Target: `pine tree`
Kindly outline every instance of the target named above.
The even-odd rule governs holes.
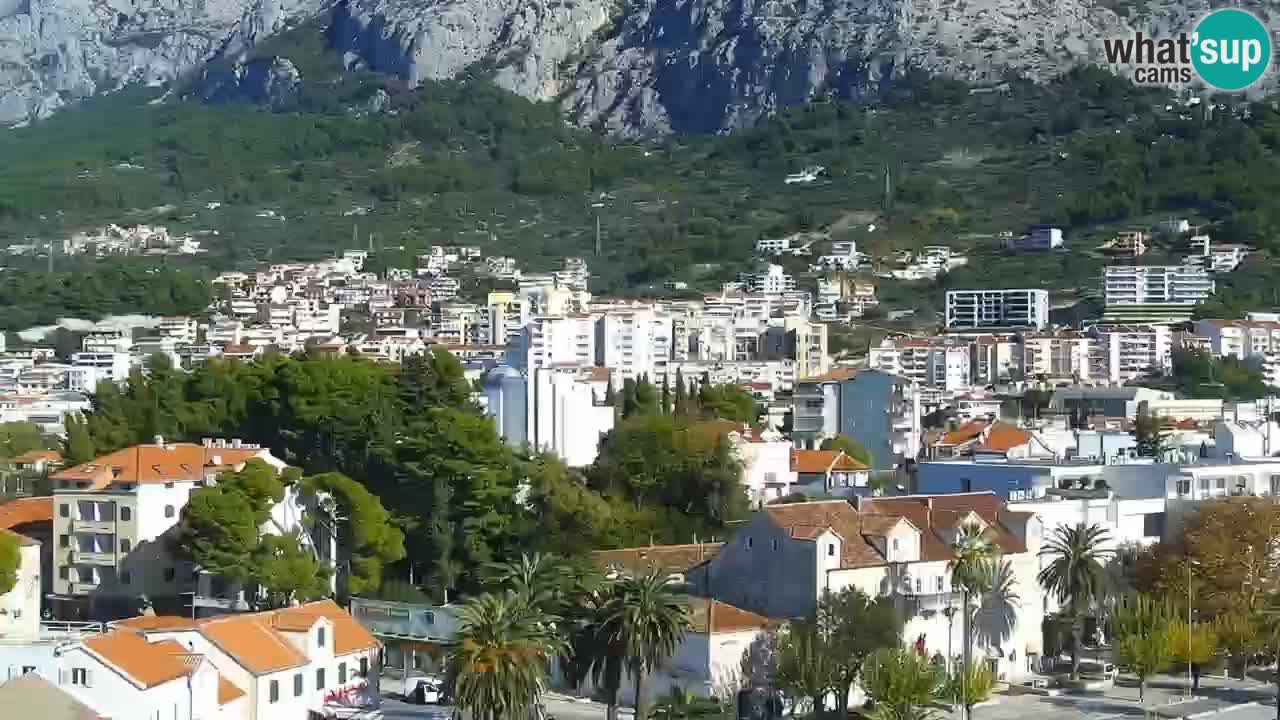
[[[612,375],[608,379],[604,397],[604,405],[609,406],[615,406],[616,402],[616,395]]]
[[[661,390],[661,406],[663,414],[671,414],[672,408],[672,401],[671,390],[668,378],[669,376],[664,374]]]

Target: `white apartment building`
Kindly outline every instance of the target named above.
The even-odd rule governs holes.
[[[608,380],[608,373],[569,367],[531,369],[532,381],[518,370],[509,366],[498,366],[488,373],[484,381],[485,412],[494,419],[499,434],[509,445],[553,453],[572,468],[586,466],[594,462],[601,437],[614,427],[614,407],[602,405]]]
[[[162,337],[170,337],[181,343],[193,343],[197,341],[199,324],[195,319],[187,316],[160,317],[158,329]]]
[[[116,622],[108,632],[71,635],[0,639],[0,668],[36,674],[102,716],[147,720],[304,720],[338,705],[366,705],[377,699],[380,643],[332,601],[326,600],[275,611],[225,616],[200,621],[170,616],[142,616]]]
[[[986,386],[1007,382],[1020,372],[1022,361],[1019,355],[1019,348],[1012,337],[1006,336],[983,335],[974,338],[970,346],[970,381],[977,386]]]
[[[643,375],[654,377],[657,361],[670,359],[656,357],[655,353],[662,348],[670,350],[670,324],[661,322],[651,309],[608,310],[598,321],[599,332],[596,350],[596,364],[616,372],[620,381],[627,379],[636,379]],[[658,333],[667,333],[666,337],[659,338]]]
[[[1190,237],[1189,242],[1194,254],[1186,258],[1186,262],[1202,267],[1212,273],[1228,273],[1234,271],[1244,260],[1247,256],[1249,248],[1245,245],[1235,244],[1213,244],[1208,235],[1201,234]]]
[[[1088,332],[1095,341],[1092,349],[1093,355],[1090,362],[1089,379],[1105,379],[1114,384],[1153,374],[1163,374],[1170,369],[1172,358],[1172,333],[1166,325],[1097,325]]]
[[[1042,329],[1048,324],[1049,318],[1048,292],[1044,290],[1022,289],[1002,289],[998,290],[959,290],[946,292],[945,324],[948,330],[973,330],[989,328],[1027,328]]]
[[[175,559],[168,545],[168,533],[176,524],[193,491],[214,484],[221,472],[241,469],[251,459],[260,459],[279,471],[285,464],[257,446],[211,441],[202,445],[164,442],[160,437],[155,444],[134,446],[52,474],[55,516],[53,521],[54,611],[60,616],[108,615],[136,607],[137,598],[175,597],[194,588],[192,567]],[[274,507],[264,532],[280,534],[303,528],[304,505],[295,487]],[[322,558],[333,558],[333,547],[313,547]]]
[[[1095,353],[1095,339],[1077,332],[1048,332],[1044,333],[1024,333],[1019,336],[1019,349],[1020,371],[1023,378],[1035,378],[1039,376],[1087,379],[1091,377],[1091,359]]]
[[[242,343],[246,324],[239,320],[219,320],[211,323],[207,331],[207,341],[213,344],[224,345],[237,345]]]
[[[773,294],[779,294],[796,290],[795,277],[785,272],[782,266],[770,263],[765,269],[746,278],[750,291],[754,293]]]
[[[919,385],[941,389],[948,392],[963,391],[971,386],[971,352],[969,343],[951,338],[939,338],[926,339],[910,338],[887,338],[877,347],[871,349],[868,364],[870,368],[880,370],[907,378]]]
[[[1122,266],[1106,266],[1102,280],[1106,306],[1155,305],[1172,305],[1193,306],[1204,302],[1214,291],[1216,284],[1205,269],[1188,265],[1126,265]]]
[[[519,336],[522,326],[520,305],[514,292],[507,291],[489,292],[486,303],[485,316],[482,320],[482,334],[485,344],[503,346]]]
[[[133,356],[125,352],[77,352],[71,356],[71,367],[68,372],[68,389],[77,392],[93,392],[99,382],[104,381],[120,383],[127,379],[133,366]]]
[[[446,301],[456,298],[460,289],[460,282],[455,278],[442,275],[438,275],[431,278],[429,284],[431,295],[435,300]]]
[[[1217,357],[1232,357],[1256,363],[1262,370],[1269,385],[1280,385],[1280,322],[1264,320],[1238,320],[1204,319],[1194,322],[1195,333],[1208,339],[1210,352]]]
[[[582,367],[594,366],[596,360],[597,324],[590,315],[573,315],[560,317],[538,316],[532,317],[523,329],[518,343],[511,354],[512,364],[519,369],[530,370],[564,364]]]
[[[450,345],[485,344],[481,327],[487,315],[487,310],[483,310],[476,305],[464,303],[443,303],[439,305],[433,327],[434,335],[439,342]]]

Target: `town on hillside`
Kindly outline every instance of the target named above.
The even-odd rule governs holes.
[[[1174,221],[1122,232],[1096,249],[1110,258],[1090,295],[1102,301],[1083,319],[1038,285],[936,289],[945,312],[905,328],[877,298],[877,281],[935,281],[969,262],[946,245],[880,258],[815,232],[759,241],[757,269],[710,293],[675,284],[627,298],[593,296],[587,259],[563,258],[552,272],[532,272],[470,246],[434,246],[410,267],[378,267],[365,250],[217,275],[215,301],[199,315],[119,317],[24,332],[0,357],[0,705],[60,718],[172,718],[176,720],[447,717],[492,720],[867,718],[1176,717],[1262,717],[1275,701],[1280,640],[1280,414],[1280,312],[1206,317],[1218,281],[1250,262],[1250,247],[1214,244],[1204,230]],[[102,255],[199,244],[115,226],[66,247]],[[1057,226],[1001,236],[1007,253],[1081,253]],[[1156,237],[1160,261],[1143,262]]]

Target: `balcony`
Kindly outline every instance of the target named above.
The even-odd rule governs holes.
[[[112,534],[115,532],[115,522],[108,520],[94,520],[72,519],[70,526],[71,531],[77,533]]]
[[[71,552],[71,559],[72,563],[80,565],[89,565],[110,566],[114,567],[116,563],[115,554],[111,552],[91,551],[87,550],[73,549]]]

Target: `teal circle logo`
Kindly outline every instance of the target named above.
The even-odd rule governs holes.
[[[1261,78],[1269,66],[1272,54],[1272,41],[1267,27],[1253,14],[1238,9],[1221,9],[1208,14],[1198,24],[1192,37],[1192,61],[1195,69],[1203,81],[1217,89],[1231,91],[1244,89]]]

